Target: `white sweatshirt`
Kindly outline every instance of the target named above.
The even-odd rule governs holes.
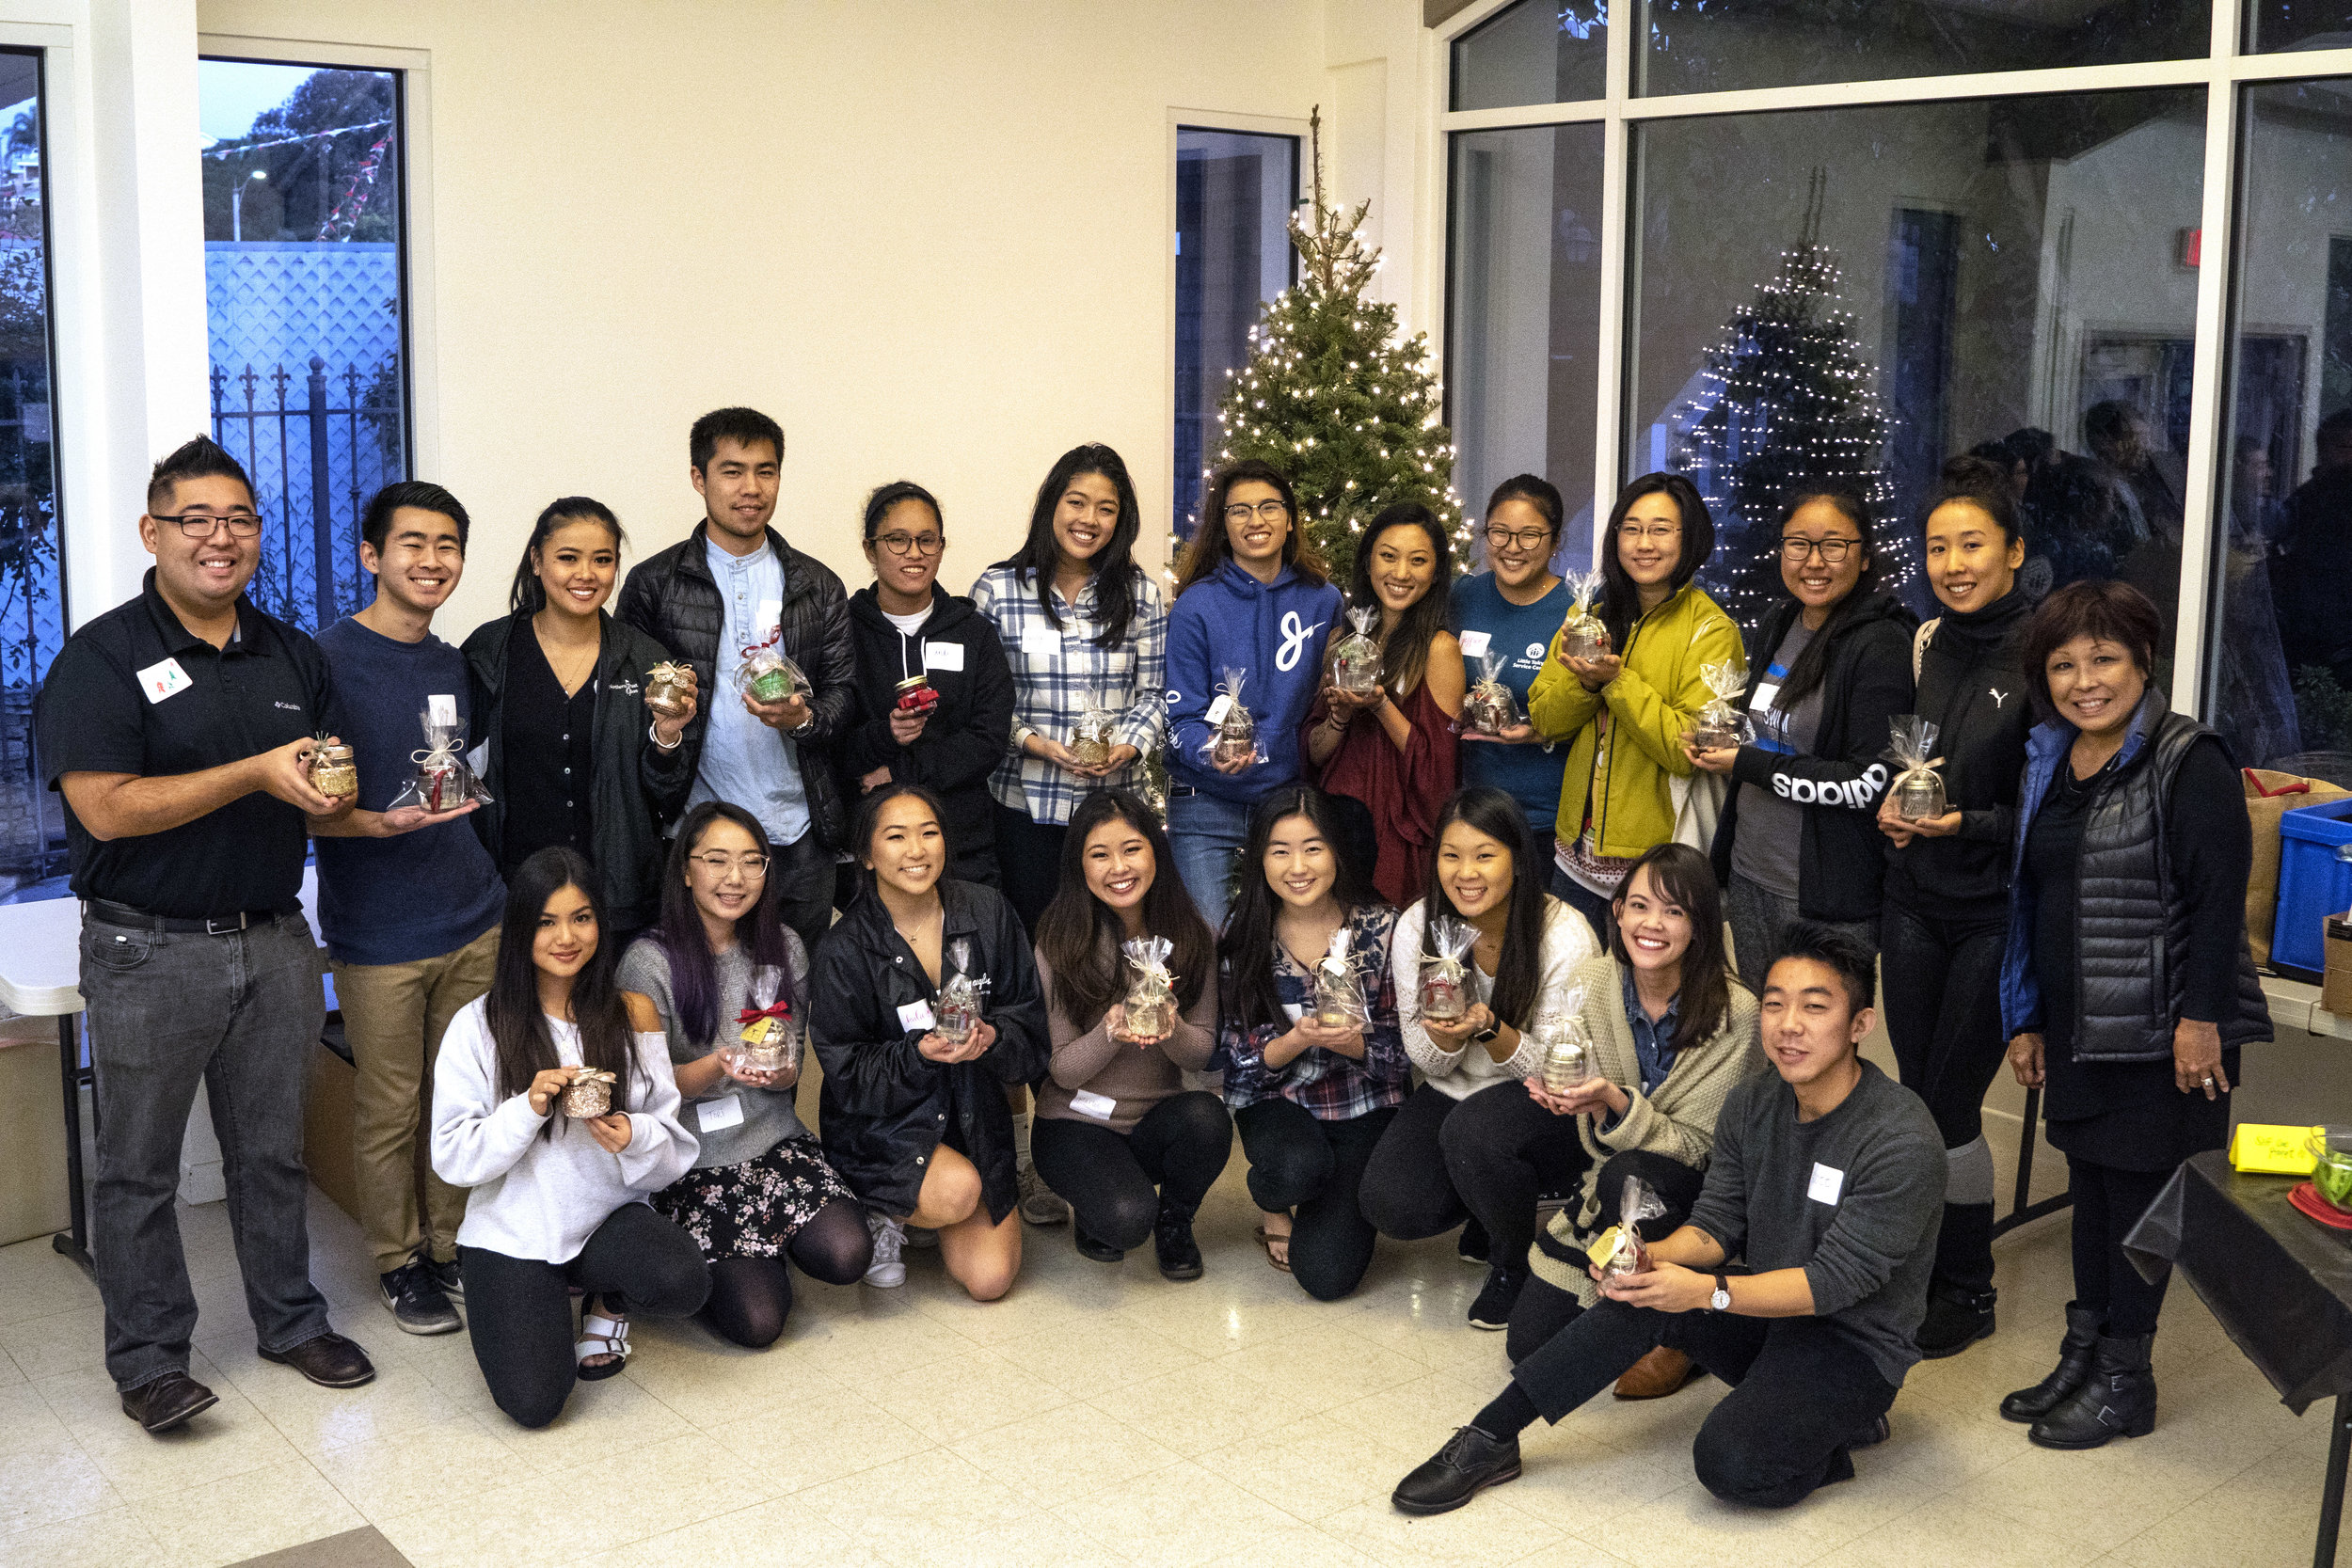
[[[486,1024],[486,998],[471,1002],[453,1018],[443,1038],[435,1073],[431,1152],[434,1170],[452,1185],[472,1189],[456,1240],[463,1246],[559,1264],[576,1258],[592,1233],[618,1208],[670,1184],[691,1168],[699,1150],[696,1138],[684,1129],[665,1036],[658,1032],[635,1034],[630,1143],[616,1156],[551,1105],[555,1127],[542,1139],[548,1118],[533,1114],[527,1094],[499,1095],[496,1046]],[[549,1017],[548,1022],[562,1065],[578,1066],[583,1061],[577,1025]]]
[[[1519,1047],[1508,1061],[1497,1063],[1484,1045],[1467,1043],[1460,1052],[1447,1052],[1428,1034],[1421,1020],[1418,985],[1425,920],[1424,901],[1418,901],[1398,915],[1391,940],[1391,969],[1404,1048],[1429,1085],[1458,1101],[1498,1083],[1518,1082],[1541,1070],[1540,1053],[1523,1030]],[[1600,951],[1587,920],[1547,894],[1538,958],[1540,980],[1537,1012],[1555,1007],[1570,970]],[[1491,1005],[1492,978],[1479,971],[1474,959],[1466,959],[1475,1000]]]

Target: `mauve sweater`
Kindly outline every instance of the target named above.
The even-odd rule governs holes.
[[[1216,1040],[1216,987],[1214,970],[1204,977],[1200,997],[1180,1017],[1172,1036],[1155,1045],[1144,1046],[1110,1037],[1100,1017],[1084,1032],[1060,1009],[1052,973],[1041,952],[1035,956],[1040,987],[1047,998],[1051,1053],[1048,1077],[1039,1091],[1036,1114],[1041,1117],[1078,1121],[1127,1134],[1155,1104],[1184,1090],[1180,1069],[1204,1069]],[[1072,1108],[1073,1094],[1081,1089],[1116,1101],[1109,1117],[1087,1116]]]

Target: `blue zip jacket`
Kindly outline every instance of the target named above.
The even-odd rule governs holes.
[[[1325,646],[1344,600],[1337,586],[1304,580],[1287,564],[1268,585],[1230,561],[1181,594],[1170,612],[1166,641],[1170,783],[1247,806],[1300,777],[1299,730],[1322,682]],[[1205,716],[1227,666],[1245,673],[1242,697],[1255,722],[1260,763],[1237,775],[1221,774],[1208,765],[1203,750],[1211,736]]]

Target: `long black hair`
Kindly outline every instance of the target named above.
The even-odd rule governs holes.
[[[1154,872],[1139,911],[1144,931],[1172,943],[1168,964],[1174,978],[1178,1011],[1189,1010],[1199,1000],[1216,957],[1216,938],[1181,882],[1166,833],[1153,811],[1130,791],[1108,789],[1089,793],[1073,812],[1063,844],[1058,887],[1037,927],[1036,952],[1054,975],[1050,1002],[1072,1024],[1089,1029],[1127,991],[1127,969],[1119,947],[1126,930],[1120,917],[1091,892],[1085,876],[1086,840],[1094,829],[1116,819],[1143,836],[1153,857]]]
[[[538,515],[516,569],[510,594],[510,613],[535,613],[546,606],[546,594],[533,559],[550,534],[563,524],[577,521],[594,521],[601,524],[612,535],[616,555],[626,543],[625,535],[615,515],[601,502],[584,496],[568,496],[553,500]]]
[[[882,784],[862,797],[852,831],[850,852],[861,867],[858,878],[863,895],[877,896],[875,872],[862,863],[870,858],[873,838],[882,808],[896,799],[912,796],[929,806],[941,832],[943,863],[940,875],[932,888],[937,893],[954,872],[955,847],[946,814],[939,795],[926,785],[905,781],[895,781]]]
[[[1488,1007],[1498,1021],[1522,1030],[1532,1022],[1541,992],[1541,943],[1550,905],[1524,812],[1510,794],[1488,785],[1460,788],[1446,803],[1433,827],[1423,896],[1423,956],[1436,954],[1430,928],[1439,915],[1459,913],[1443,889],[1437,849],[1448,826],[1458,822],[1502,844],[1511,857],[1513,881],[1506,908],[1506,923]]]
[[[1654,895],[1683,911],[1692,927],[1691,941],[1681,958],[1676,1030],[1671,1045],[1677,1053],[1699,1046],[1722,1027],[1728,1015],[1732,978],[1724,945],[1721,894],[1707,853],[1672,841],[1653,847],[1634,862],[1613,897],[1612,953],[1621,967],[1630,964],[1624,935],[1623,905],[1636,874],[1647,869]]]
[[[1664,495],[1677,506],[1680,523],[1680,551],[1669,580],[1669,598],[1687,585],[1710,557],[1715,544],[1715,530],[1709,511],[1693,483],[1684,475],[1655,471],[1633,480],[1623,488],[1609,515],[1599,558],[1603,582],[1597,613],[1607,628],[1613,652],[1624,655],[1632,626],[1642,614],[1639,591],[1620,559],[1618,531],[1634,502],[1649,495]]]
[[[1382,605],[1371,582],[1372,558],[1377,541],[1386,531],[1408,526],[1422,529],[1432,543],[1435,573],[1428,592],[1404,611],[1382,647],[1381,678],[1392,691],[1403,691],[1418,684],[1425,673],[1431,643],[1450,624],[1450,591],[1453,574],[1452,553],[1446,531],[1431,509],[1417,501],[1399,501],[1385,508],[1369,523],[1356,548],[1348,594],[1352,606],[1380,610]]]
[[[1273,955],[1279,901],[1266,879],[1264,860],[1275,825],[1290,816],[1305,816],[1327,843],[1337,871],[1332,895],[1347,912],[1379,902],[1367,880],[1367,870],[1353,863],[1346,853],[1344,833],[1327,798],[1311,787],[1294,784],[1278,788],[1254,808],[1239,860],[1240,881],[1218,947],[1220,958],[1219,1015],[1237,1021],[1246,1030],[1284,1020],[1274,978]]]
[[[714,822],[723,819],[745,831],[765,854],[767,847],[766,832],[748,811],[728,801],[710,800],[691,808],[681,822],[667,858],[659,925],[645,939],[658,943],[666,958],[677,1022],[691,1044],[705,1046],[718,1042],[724,1021],[719,1017],[717,968],[703,921],[689,883],[689,861]],[[792,981],[789,941],[778,911],[774,879],[765,878],[758,896],[735,927],[738,944],[754,967],[773,966],[781,975],[775,1001],[789,1004],[796,1018],[805,1017]]]
[[[1053,525],[1060,499],[1076,477],[1089,473],[1105,479],[1115,490],[1120,514],[1109,541],[1091,558],[1089,568],[1102,630],[1094,640],[1099,647],[1113,648],[1126,642],[1135,608],[1139,573],[1132,562],[1132,548],[1139,531],[1139,509],[1135,487],[1124,462],[1114,449],[1100,443],[1083,443],[1061,455],[1039,488],[1026,538],[1018,552],[996,565],[1012,570],[1021,584],[1034,588],[1047,622],[1057,630],[1062,625],[1050,588],[1061,555]]]
[[[1872,515],[1868,504],[1860,494],[1845,487],[1810,490],[1793,497],[1784,511],[1773,536],[1776,546],[1800,510],[1815,501],[1832,506],[1853,525],[1860,536],[1864,563],[1853,588],[1830,609],[1822,624],[1790,667],[1773,701],[1774,709],[1790,713],[1825,680],[1832,645],[1848,619],[1878,592],[1879,578]],[[1760,650],[1768,659],[1772,650]]]
[[[1258,459],[1246,459],[1224,467],[1212,476],[1202,499],[1199,523],[1180,561],[1177,578],[1177,596],[1232,560],[1231,541],[1223,515],[1228,494],[1236,483],[1262,483],[1275,488],[1290,517],[1280,560],[1301,578],[1315,586],[1328,580],[1324,560],[1306,538],[1295,490],[1288,477],[1272,465]]]
[[[586,858],[568,847],[555,846],[532,853],[510,877],[500,947],[485,1002],[486,1023],[495,1045],[501,1095],[508,1098],[527,1092],[538,1072],[562,1065],[539,996],[533,953],[537,930],[551,896],[568,885],[587,896],[597,928],[598,945],[573,980],[570,1001],[584,1066],[614,1073],[612,1111],[627,1111],[637,1070],[627,1007],[616,982],[619,952],[595,870]],[[551,1114],[540,1133],[547,1136],[563,1117]]]

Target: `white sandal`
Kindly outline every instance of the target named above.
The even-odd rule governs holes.
[[[581,1381],[597,1381],[609,1378],[621,1372],[630,1353],[628,1321],[625,1316],[584,1313],[581,1323],[581,1337],[575,1347],[578,1378]],[[591,1357],[609,1354],[612,1359],[592,1366],[586,1364]]]

